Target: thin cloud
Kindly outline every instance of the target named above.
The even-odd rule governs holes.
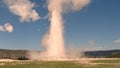
[[[116,44],[120,44],[120,39],[118,39],[113,42]]]
[[[40,17],[38,13],[37,14],[36,10],[32,9],[35,7],[35,3],[34,3],[29,0],[4,0],[4,2],[8,7],[11,13],[14,13],[12,14],[16,15],[20,17],[20,21],[22,22],[26,22],[33,21],[33,22],[39,19],[40,19]]]
[[[2,27],[0,24],[0,31],[4,31],[3,25]]]
[[[5,26],[0,25],[0,32],[13,32],[14,28],[13,27],[10,23],[6,23],[6,24],[3,25]]]

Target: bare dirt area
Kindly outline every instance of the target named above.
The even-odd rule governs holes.
[[[18,60],[6,59],[0,59],[0,63],[3,62],[11,62],[18,61]]]
[[[119,60],[120,62],[120,58],[83,58],[76,60],[75,64],[76,63],[85,64],[120,64]]]

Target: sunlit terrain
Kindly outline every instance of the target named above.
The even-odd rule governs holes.
[[[9,59],[9,62],[5,61],[1,61],[0,64],[0,68],[119,68],[120,66],[120,59],[115,58],[113,59],[106,59],[108,58],[104,59],[106,58],[102,59],[98,58],[99,59],[94,59],[84,60],[87,61],[91,61],[86,63],[85,63],[78,61],[12,61],[11,59],[11,63]]]

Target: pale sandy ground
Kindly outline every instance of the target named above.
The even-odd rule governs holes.
[[[91,63],[92,61],[97,60],[120,60],[120,58],[83,58],[79,60],[79,63],[88,64],[93,64],[91,65],[98,64],[120,64],[120,63]]]
[[[91,60],[89,61],[96,60],[115,60],[119,59],[120,61],[120,58],[82,58],[78,59],[70,59],[58,60],[56,61],[88,61]],[[18,60],[6,59],[0,59],[0,62],[9,62],[20,61]],[[46,61],[47,61],[47,60],[46,59]],[[49,61],[49,60],[48,59],[48,61]],[[52,61],[52,60],[51,59],[51,61]]]
[[[90,60],[115,60],[120,59],[120,58],[87,58]]]
[[[0,62],[11,62],[18,61],[18,60],[6,59],[0,59]]]

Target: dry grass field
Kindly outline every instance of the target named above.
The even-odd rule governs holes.
[[[87,60],[83,59],[85,60],[75,61],[30,61],[32,60],[24,61],[10,60],[6,59],[5,61],[4,59],[0,60],[0,68],[120,68],[120,59],[119,58],[117,59],[118,58],[114,59],[107,59],[103,58],[99,59],[100,58],[95,59],[91,58],[92,59],[85,59]]]

